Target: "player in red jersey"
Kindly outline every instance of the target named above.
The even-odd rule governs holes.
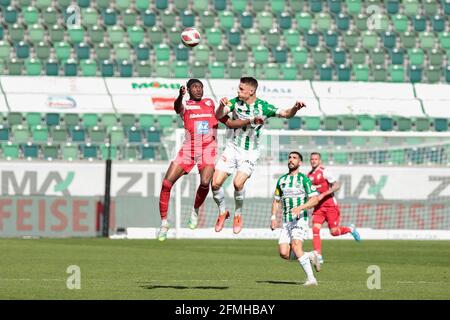
[[[210,183],[214,173],[215,160],[217,147],[216,138],[218,123],[215,112],[215,105],[212,99],[207,98],[203,98],[203,85],[201,81],[197,79],[190,79],[187,83],[187,91],[189,94],[189,100],[183,105],[183,97],[186,93],[186,89],[183,85],[180,89],[179,94],[174,103],[174,109],[184,121],[185,133],[185,139],[176,159],[172,161],[165,175],[162,185],[159,204],[161,220],[161,226],[158,233],[158,239],[162,241],[166,240],[169,227],[167,219],[168,206],[172,187],[177,180],[182,176],[190,172],[196,163],[200,174],[201,182],[196,194],[195,200],[189,223],[189,228],[194,229],[197,227],[199,207],[202,205],[209,191]],[[239,128],[253,123],[263,123],[262,118],[258,118],[242,120],[233,120],[226,116],[220,119],[228,128]]]
[[[354,225],[349,226],[351,227],[340,226],[340,210],[334,194],[340,187],[339,183],[328,169],[321,165],[321,153],[313,152],[310,156],[311,171],[307,174],[313,184],[320,193],[319,198],[319,202],[315,208],[312,216],[313,226],[313,246],[318,256],[320,264],[323,260],[321,252],[321,247],[320,230],[324,222],[327,221],[331,235],[335,236],[339,236],[350,232],[356,241],[360,241],[360,236]]]

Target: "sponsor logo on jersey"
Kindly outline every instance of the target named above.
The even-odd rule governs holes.
[[[195,118],[207,118],[212,117],[212,114],[192,114],[188,117],[192,119]]]
[[[199,105],[186,105],[185,108],[187,110],[196,110],[201,109],[201,106]]]
[[[209,122],[207,121],[200,121],[195,123],[196,127],[196,133],[199,134],[208,134],[209,132]]]

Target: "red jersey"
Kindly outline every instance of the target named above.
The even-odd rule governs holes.
[[[315,170],[311,170],[308,175],[312,183],[321,194],[328,191],[330,189],[330,185],[336,181],[335,177],[326,169],[322,166],[318,166]],[[337,206],[337,202],[334,196],[334,193],[326,196],[317,204],[316,208],[323,206]]]
[[[206,98],[199,101],[191,100],[185,101],[184,110],[180,115],[184,121],[185,133],[185,142],[191,141],[193,143],[209,144],[216,139],[216,134],[218,126],[218,122],[215,113],[215,105],[212,99]]]

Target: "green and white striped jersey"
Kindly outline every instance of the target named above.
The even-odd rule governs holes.
[[[257,98],[253,104],[249,105],[242,101],[237,97],[230,100],[231,105],[230,108],[230,112],[232,112],[232,119],[247,119],[258,116],[266,119],[277,115],[278,108],[261,99]],[[229,138],[229,141],[236,146],[245,150],[258,150],[260,146],[259,142],[259,138],[263,130],[264,124],[253,127],[249,125],[239,128],[233,130],[232,134]]]
[[[275,192],[275,200],[281,200],[283,209],[283,222],[290,222],[294,220],[296,216],[292,213],[292,209],[306,203],[309,198],[313,196],[317,196],[320,194],[307,176],[300,172],[295,175],[286,174],[278,179]],[[303,210],[303,215],[299,216],[306,220],[308,219],[307,211]]]

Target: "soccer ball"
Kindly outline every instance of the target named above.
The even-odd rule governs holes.
[[[184,45],[190,47],[194,47],[199,44],[201,38],[200,34],[197,29],[193,28],[185,28],[181,34],[181,40]]]

